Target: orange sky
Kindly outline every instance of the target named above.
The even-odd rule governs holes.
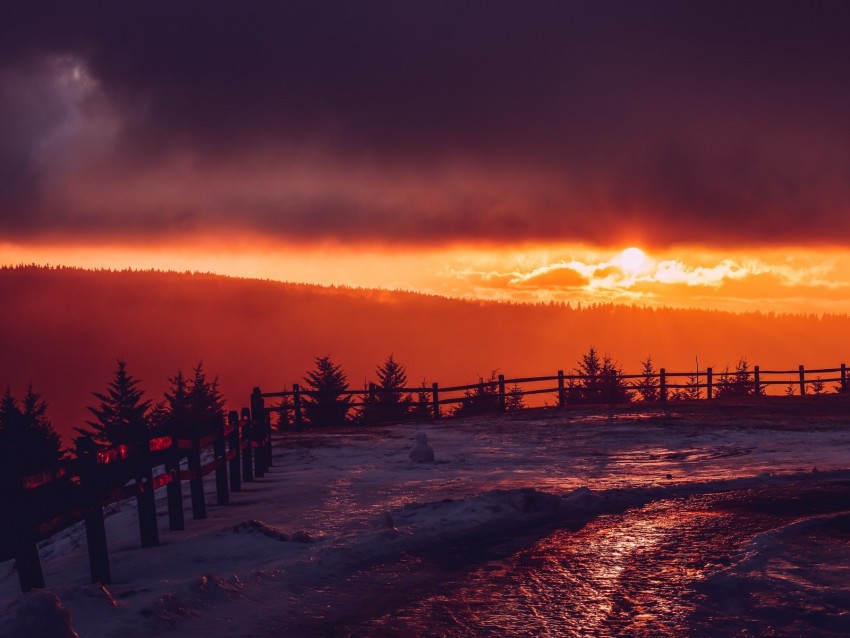
[[[49,0],[43,3],[4,3],[0,17],[0,264],[32,263],[91,267],[190,270],[288,281],[406,289],[451,296],[524,301],[616,302],[718,309],[819,313],[848,311],[850,278],[850,130],[847,124],[850,3],[771,3],[769,21],[760,3],[692,3],[670,0],[527,3],[503,2],[426,4],[364,1],[327,11],[322,3],[296,0],[273,3],[112,3],[80,6]],[[630,246],[644,250],[647,259],[625,266],[621,256]]]
[[[526,302],[567,301],[575,303],[611,302],[738,311],[755,310],[798,313],[850,313],[850,257],[845,250],[795,247],[721,250],[688,246],[643,251],[637,246],[606,249],[564,245],[410,247],[346,246],[332,243],[289,245],[260,240],[246,236],[224,245],[214,241],[185,246],[168,243],[158,247],[131,245],[0,244],[3,264],[29,263],[78,266],[89,268],[186,270],[283,281],[409,290],[462,298],[474,298]]]

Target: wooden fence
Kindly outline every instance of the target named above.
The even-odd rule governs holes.
[[[520,396],[548,395],[558,407],[596,403],[618,404],[624,402],[622,390],[640,394],[642,385],[656,388],[657,398],[653,403],[665,404],[681,398],[712,400],[724,395],[742,395],[765,396],[777,385],[801,395],[826,393],[826,384],[835,383],[834,389],[842,394],[848,392],[847,369],[843,362],[839,367],[831,368],[806,369],[802,364],[793,369],[762,370],[759,365],[742,372],[727,369],[719,373],[710,367],[703,370],[670,373],[663,368],[652,374],[624,374],[610,373],[604,376],[589,377],[581,374],[565,374],[563,370],[549,376],[507,378],[503,375],[468,385],[441,386],[435,382],[428,386],[392,389],[392,392],[427,398],[429,418],[439,420],[445,416],[443,406],[459,406],[475,401],[477,397],[486,397],[478,403],[485,408],[479,411],[504,412],[509,408],[509,395]],[[303,397],[315,397],[318,393],[293,384],[291,390],[264,393],[256,387],[252,396],[252,405],[282,414],[281,422],[299,429],[304,425]],[[361,390],[346,390],[339,395],[360,399],[351,402],[351,408],[361,407],[380,395],[382,389],[373,384]],[[596,395],[590,401],[580,393],[591,378],[596,387]],[[281,399],[278,405],[265,406],[265,399]]]
[[[272,463],[269,415],[255,404],[252,408],[230,413],[226,424],[203,432],[191,427],[175,429],[179,434],[159,436],[134,445],[121,445],[106,449],[100,448],[88,437],[78,438],[75,458],[62,462],[57,470],[33,475],[3,477],[4,494],[8,500],[7,513],[0,525],[0,560],[14,559],[22,592],[45,586],[38,550],[38,543],[79,522],[84,521],[92,582],[110,585],[111,577],[103,508],[120,500],[135,497],[138,513],[141,547],[151,547],[159,544],[155,492],[164,487],[167,491],[169,530],[176,531],[185,529],[183,494],[183,483],[188,482],[193,520],[207,518],[203,478],[215,472],[216,504],[227,505],[230,501],[229,493],[242,491],[242,484],[263,476]]]
[[[179,428],[180,435],[163,435],[138,444],[100,449],[88,438],[77,439],[76,458],[63,462],[55,471],[23,476],[2,476],[0,482],[8,501],[7,514],[0,523],[0,560],[14,559],[22,591],[45,586],[38,551],[38,543],[77,523],[84,520],[92,582],[108,585],[111,581],[103,507],[134,496],[137,504],[141,547],[159,545],[155,492],[166,487],[170,531],[184,530],[183,483],[189,483],[192,518],[206,518],[204,477],[215,472],[216,504],[229,505],[229,493],[242,491],[242,483],[264,475],[272,463],[269,412],[292,412],[291,423],[298,429],[304,424],[302,398],[317,394],[293,384],[291,391],[264,393],[256,387],[251,396],[251,408],[228,414],[228,422],[213,431],[201,432],[188,428]],[[597,401],[615,404],[623,400],[622,388],[636,389],[650,381],[658,391],[657,403],[672,401],[678,391],[689,390],[691,398],[715,399],[720,390],[758,396],[766,394],[770,386],[793,386],[800,395],[833,382],[837,391],[848,392],[846,366],[819,369],[761,370],[758,365],[742,376],[726,371],[717,376],[711,368],[693,372],[668,372],[663,368],[654,374],[614,374],[594,378],[598,391]],[[398,388],[393,391],[425,397],[429,418],[442,419],[444,405],[462,405],[483,396],[482,411],[506,411],[510,396],[550,395],[559,407],[582,402],[576,392],[590,377],[578,374],[566,374],[560,369],[556,375],[505,379],[504,375],[467,385]],[[362,390],[347,390],[343,394],[361,400],[352,402],[350,407],[357,408],[380,395],[381,389],[373,384]],[[265,399],[282,398],[280,406],[265,406]]]

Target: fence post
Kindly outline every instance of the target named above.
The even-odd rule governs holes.
[[[100,487],[97,475],[96,447],[91,437],[82,436],[75,440],[76,450],[79,466],[80,486],[85,509],[84,519],[91,577],[91,581],[106,586],[111,585],[111,575],[107,545],[107,541],[100,492]]]
[[[216,469],[216,501],[218,505],[228,505],[229,501],[226,448],[224,429],[224,421],[222,418],[216,425],[216,438],[214,442],[214,457],[218,465]]]
[[[565,388],[564,371],[559,369],[557,373],[558,381],[558,404],[561,408],[565,407],[566,403]]]
[[[710,366],[706,370],[707,388],[706,396],[708,401],[713,399],[713,370]]]
[[[660,402],[663,404],[667,402],[667,387],[666,372],[665,368],[661,368],[659,372],[659,394]]]
[[[757,364],[754,367],[754,396],[760,396],[761,394],[760,372],[760,368]]]
[[[296,431],[301,431],[303,420],[301,408],[301,400],[299,384],[293,384],[293,420]]]
[[[12,470],[3,479],[8,508],[4,517],[4,522],[8,529],[21,591],[28,592],[33,589],[46,587],[38,551],[35,528],[30,505],[30,501],[35,495],[27,495],[23,483],[22,471]],[[10,468],[0,468],[5,471]]]
[[[252,448],[255,442],[257,446],[256,448],[254,468],[255,476],[259,478],[264,476],[265,470],[265,460],[263,450],[266,433],[265,430],[265,411],[263,397],[262,399],[260,388],[254,387],[251,397],[251,406],[252,430],[254,435],[252,438]]]
[[[167,459],[166,470],[172,474],[172,480],[166,485],[168,506],[169,526],[170,531],[181,531],[185,529],[185,523],[183,505],[182,483],[180,475],[180,461],[182,455],[180,449],[178,428],[172,426],[171,431],[172,443],[167,453]]]
[[[799,382],[800,396],[804,396],[806,394],[805,373],[804,365],[800,363],[799,368]]]
[[[438,383],[434,382],[432,385],[432,394],[433,412],[433,416],[434,420],[440,420],[441,416],[439,404],[439,394]]]
[[[230,490],[234,492],[241,491],[240,458],[240,436],[239,413],[231,410],[228,414],[228,421],[230,429],[228,444],[228,451],[232,456],[229,469]]]
[[[265,466],[267,471],[272,467],[273,463],[272,444],[271,433],[272,429],[271,424],[271,412],[265,409],[265,429],[266,435],[265,440],[265,444],[263,448],[265,456]]]
[[[193,426],[191,429],[192,437],[192,446],[188,453],[188,467],[190,474],[190,492],[192,507],[192,513],[193,519],[204,519],[207,517],[203,482],[203,471],[200,454],[200,434],[197,427]]]
[[[241,411],[242,431],[242,478],[243,482],[253,482],[253,455],[252,442],[253,440],[251,422],[251,414],[249,408],[243,407]]]
[[[614,406],[617,402],[616,387],[617,387],[616,370],[610,370],[609,381],[610,404]]]
[[[135,481],[137,491],[136,496],[138,515],[141,547],[145,548],[159,546],[159,539],[152,468],[150,454],[150,439],[146,435],[142,440],[137,442],[134,447]]]
[[[506,398],[505,377],[501,373],[498,377],[499,401],[499,408],[500,412],[506,412]]]
[[[845,363],[841,363],[841,379],[840,384],[842,394],[847,392],[847,380],[846,367]]]

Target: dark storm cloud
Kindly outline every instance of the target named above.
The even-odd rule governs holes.
[[[0,97],[0,223],[7,233],[43,230],[119,232],[123,227],[171,229],[192,218],[199,224],[256,223],[285,235],[386,239],[521,238],[603,241],[643,235],[646,241],[844,241],[850,238],[850,128],[846,124],[850,102],[850,5],[844,2],[356,2],[197,2],[20,3],[0,9],[0,51],[4,84]],[[105,118],[120,121],[120,131],[76,163],[51,163],[52,153],[73,154],[89,135],[48,135],[77,126],[91,132]],[[70,102],[56,80],[56,59],[79,62],[90,92]],[[53,86],[55,92],[26,106],[38,86]],[[163,169],[177,157],[191,157],[189,164]],[[214,185],[219,197],[203,196]],[[120,194],[104,191],[107,180]]]

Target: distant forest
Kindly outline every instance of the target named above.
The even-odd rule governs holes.
[[[458,300],[412,293],[284,283],[201,274],[146,271],[104,271],[27,266],[0,268],[0,293],[5,310],[0,315],[0,390],[8,387],[18,397],[32,384],[47,402],[56,429],[67,437],[88,418],[92,397],[110,378],[118,358],[126,360],[149,393],[160,395],[176,369],[190,370],[199,363],[216,374],[230,410],[247,404],[252,387],[278,391],[303,382],[304,372],[313,368],[316,357],[329,356],[345,368],[351,387],[362,387],[389,354],[405,364],[410,382],[471,383],[497,369],[510,377],[553,374],[559,369],[573,369],[590,345],[613,358],[626,373],[638,373],[648,356],[657,367],[686,371],[699,367],[732,368],[742,358],[762,367],[834,366],[850,358],[845,351],[850,320],[846,315],[782,315],[760,312],[734,313],[601,304],[581,307],[558,303],[529,305]]]

